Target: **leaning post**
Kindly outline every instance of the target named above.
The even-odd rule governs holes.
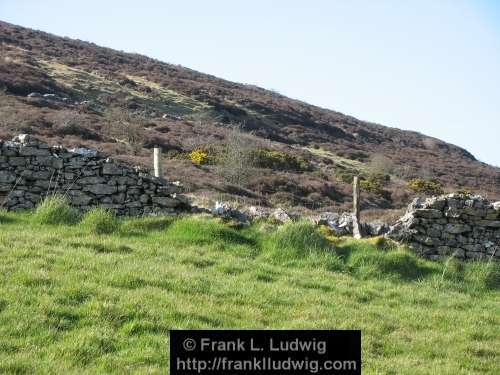
[[[362,237],[361,233],[360,220],[360,193],[359,176],[354,176],[353,183],[353,236],[358,239]]]
[[[155,146],[154,149],[154,176],[157,177],[162,177],[162,167],[161,160],[162,158],[161,153],[161,149],[159,146]]]

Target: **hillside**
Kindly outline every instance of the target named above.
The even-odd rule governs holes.
[[[500,347],[499,315],[500,262],[433,262],[420,259],[413,254],[380,241],[341,239],[325,240],[312,224],[292,223],[279,227],[264,223],[237,230],[208,217],[172,217],[136,218],[113,222],[89,214],[79,223],[68,225],[66,210],[50,211],[46,207],[33,213],[0,213],[0,374],[165,374],[169,363],[169,330],[177,329],[362,329],[363,374],[498,374],[500,370],[498,359]],[[56,218],[65,224],[47,225]]]
[[[421,134],[361,121],[341,113],[313,106],[255,86],[235,83],[139,55],[121,52],[81,41],[64,38],[0,22],[0,139],[8,139],[20,133],[31,133],[51,143],[91,147],[133,164],[151,165],[151,148],[158,143],[165,151],[165,175],[169,179],[182,181],[188,193],[200,200],[226,200],[252,204],[292,207],[298,210],[340,210],[350,205],[350,180],[354,174],[361,174],[365,180],[363,208],[399,208],[407,204],[415,192],[408,188],[408,180],[418,177],[428,180],[437,180],[448,191],[466,189],[482,194],[492,200],[500,200],[500,169],[480,162],[464,149]],[[201,164],[193,163],[189,155],[194,149],[203,152]]]

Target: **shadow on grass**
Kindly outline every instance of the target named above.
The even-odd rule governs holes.
[[[19,222],[20,220],[17,216],[15,217],[4,212],[3,213],[0,209],[0,224],[9,224]]]
[[[420,280],[439,273],[440,265],[437,263],[433,265],[426,261],[407,251],[401,249],[393,250],[381,250],[372,245],[352,241],[339,246],[336,251],[337,253],[354,274],[362,278],[380,278],[386,276],[390,278],[395,278],[400,281],[413,281]]]
[[[97,253],[129,253],[134,252],[132,248],[126,245],[105,244],[101,243],[87,243],[73,242],[69,245],[78,249],[88,249],[93,251]]]
[[[46,312],[45,323],[47,326],[58,331],[65,331],[70,330],[75,327],[80,319],[80,316],[68,308],[67,307],[63,308],[59,307],[53,307]]]
[[[219,221],[211,219],[202,219],[195,217],[187,217],[175,221],[167,228],[166,237],[169,240],[185,244],[203,245],[208,244],[215,243],[226,245],[239,245],[256,246],[258,242],[254,239],[246,236],[237,230],[229,227]]]
[[[127,236],[136,236],[141,237],[148,236],[152,232],[157,232],[162,231],[166,229],[174,222],[175,218],[171,217],[146,217],[138,219],[137,218],[131,219],[127,219],[123,220],[122,225],[120,229],[120,234]]]
[[[187,259],[180,262],[183,264],[191,265],[196,268],[201,269],[205,269],[213,266],[217,263],[213,261],[205,259]]]

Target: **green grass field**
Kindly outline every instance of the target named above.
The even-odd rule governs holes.
[[[384,248],[384,241],[327,240],[311,224],[299,223],[278,227],[260,223],[240,231],[210,218],[155,218],[129,219],[118,222],[99,211],[84,219],[75,218],[70,211],[67,222],[48,225],[54,218],[42,213],[35,214],[0,213],[0,373],[30,374],[167,373],[169,361],[169,329],[205,328],[324,329],[362,329],[363,374],[500,374],[500,266],[494,262],[460,264],[453,261],[438,263],[422,260],[399,248]]]

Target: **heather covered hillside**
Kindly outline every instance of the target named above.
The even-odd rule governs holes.
[[[67,147],[88,146],[133,164],[151,165],[151,149],[155,144],[163,147],[166,178],[183,182],[188,194],[200,201],[220,200],[267,206],[292,207],[299,211],[318,210],[339,210],[350,206],[352,175],[362,176],[363,209],[399,209],[416,194],[463,190],[480,193],[492,200],[500,199],[500,169],[481,163],[464,149],[424,135],[361,121],[341,113],[313,106],[258,87],[230,82],[202,73],[135,54],[121,52],[0,22],[0,139],[8,139],[20,133],[30,133],[51,143],[60,143]]]

